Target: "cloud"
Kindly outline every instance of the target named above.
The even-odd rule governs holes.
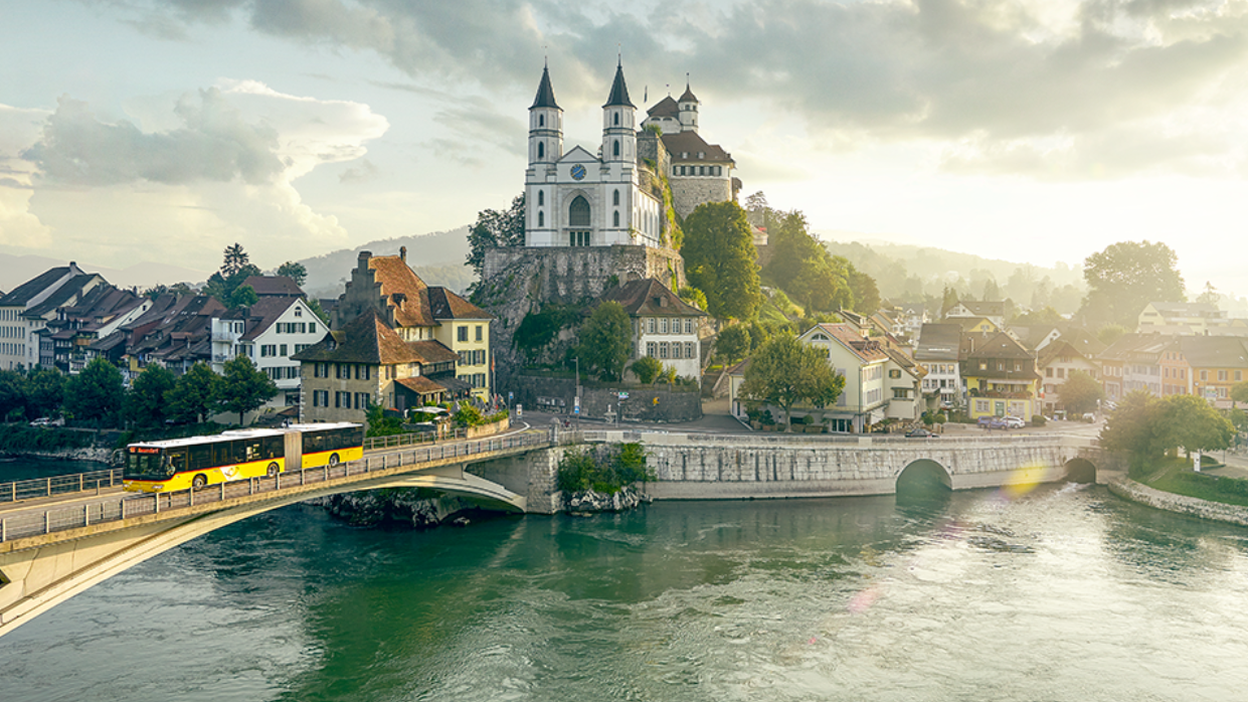
[[[0,104],[0,175],[0,236],[0,246],[13,247],[31,247],[46,243],[51,230],[29,208],[34,192],[32,183],[33,167],[18,156],[19,152],[36,138],[41,125],[49,114],[46,110],[16,108]]]
[[[269,181],[283,170],[283,163],[274,155],[278,136],[270,126],[245,124],[238,112],[224,100],[221,91],[215,87],[181,98],[173,110],[185,125],[182,129],[159,133],[143,133],[131,122],[123,120],[111,124],[99,121],[84,102],[65,96],[59,97],[57,110],[49,117],[38,142],[22,153],[22,157],[33,162],[48,181],[79,185],[110,185],[144,180],[164,184],[183,184],[201,180],[228,181],[237,178],[253,184]]]
[[[358,166],[345,169],[339,176],[339,182],[344,183],[359,184],[374,181],[379,177],[380,171],[378,167],[366,158],[363,158]]]
[[[37,213],[44,230],[38,245],[72,249],[106,262],[137,248],[156,260],[217,260],[224,245],[241,240],[254,260],[266,266],[295,258],[298,251],[346,246],[347,232],[333,215],[317,212],[304,202],[294,182],[319,166],[362,159],[367,153],[367,143],[385,133],[390,123],[363,103],[284,94],[256,81],[221,80],[215,86],[186,95],[159,111],[152,100],[133,100],[134,108],[146,112],[136,122],[168,124],[172,115],[181,127],[147,133],[128,120],[100,120],[86,103],[64,96],[53,113],[39,112],[25,144],[12,147],[24,157],[11,160],[26,167],[34,192],[0,188],[0,222],[4,221],[6,203],[20,192],[26,214]],[[1,243],[12,243],[7,226]]]

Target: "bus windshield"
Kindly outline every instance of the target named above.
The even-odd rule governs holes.
[[[131,447],[127,457],[126,468],[124,472],[124,479],[163,479],[173,475],[175,471],[173,465],[159,448]]]

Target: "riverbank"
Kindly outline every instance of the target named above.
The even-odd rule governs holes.
[[[1158,509],[1185,515],[1248,527],[1248,507],[1222,503],[1160,490],[1150,487],[1125,476],[1107,482],[1108,490],[1121,498]]]

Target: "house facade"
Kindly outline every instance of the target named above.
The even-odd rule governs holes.
[[[1179,338],[1179,347],[1191,370],[1191,392],[1212,402],[1229,400],[1231,386],[1248,379],[1248,340],[1238,337],[1214,336],[1186,336]]]
[[[605,292],[601,299],[618,302],[630,317],[632,332],[630,362],[645,356],[657,359],[665,366],[674,367],[678,376],[701,383],[701,344],[699,331],[707,314],[683,301],[664,284],[653,278],[634,280]]]
[[[1014,338],[1003,332],[985,339],[972,336],[966,339],[965,358],[961,371],[968,388],[968,414],[973,419],[989,416],[1016,416],[1028,422],[1037,411],[1037,395],[1041,379],[1036,370],[1036,359]]]
[[[1043,413],[1051,417],[1054,410],[1065,409],[1061,395],[1061,388],[1073,372],[1077,371],[1085,373],[1100,383],[1100,365],[1093,359],[1087,358],[1077,349],[1067,342],[1059,340],[1046,345],[1037,360],[1037,369],[1043,378],[1039,395]]]
[[[301,379],[300,364],[292,356],[324,339],[327,327],[314,313],[303,298],[296,297],[265,296],[248,308],[224,311],[211,320],[211,368],[219,374],[223,373],[225,362],[237,356],[246,356],[278,386],[279,394],[268,403],[273,406],[294,407],[301,403]]]
[[[950,408],[963,406],[965,401],[959,354],[962,334],[961,327],[956,324],[924,324],[920,329],[914,354],[914,360],[925,369],[926,374],[922,381],[922,393],[937,396],[941,405]]]

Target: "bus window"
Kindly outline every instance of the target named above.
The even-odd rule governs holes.
[[[166,456],[167,465],[172,467],[176,473],[187,469],[187,452],[185,448],[179,449],[167,449]]]
[[[247,462],[261,460],[261,442],[257,439],[253,439],[245,442],[244,460]]]
[[[221,441],[211,444],[213,453],[212,464],[216,466],[228,465],[234,463],[233,456],[233,441]]]
[[[202,445],[195,445],[188,447],[188,466],[189,470],[200,470],[212,467],[212,444],[204,444]]]
[[[279,458],[284,456],[284,444],[282,435],[270,436],[263,437],[263,453],[265,459]]]

